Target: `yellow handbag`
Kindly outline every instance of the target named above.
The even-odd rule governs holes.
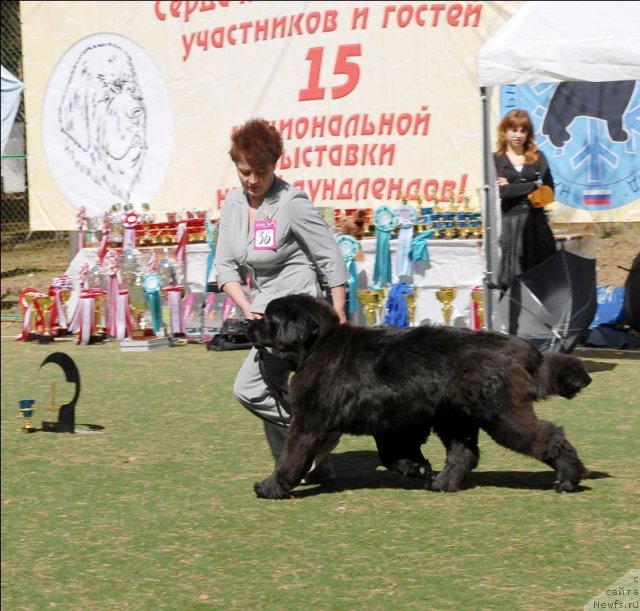
[[[554,201],[554,193],[552,188],[546,185],[541,185],[528,195],[530,202],[533,207],[538,208],[546,206]]]

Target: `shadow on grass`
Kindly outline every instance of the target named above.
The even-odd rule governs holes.
[[[597,361],[583,361],[583,364],[588,373],[600,372],[605,371],[611,371],[617,367],[617,363]]]
[[[295,490],[295,496],[301,498],[321,494],[341,492],[349,490],[385,488],[416,490],[425,488],[421,479],[404,477],[399,474],[388,471],[381,466],[376,451],[357,451],[335,454],[331,457],[336,473],[336,479],[321,485],[302,485]],[[488,487],[535,490],[553,490],[556,479],[553,471],[475,471],[470,474],[467,484],[467,489],[478,487]],[[605,472],[591,471],[584,481],[609,478],[613,476]],[[589,486],[581,485],[580,491],[590,490]]]

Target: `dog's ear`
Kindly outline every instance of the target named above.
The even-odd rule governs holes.
[[[306,347],[309,343],[318,333],[319,327],[317,323],[308,317],[304,316],[283,320],[278,326],[277,339],[277,343],[283,346],[291,347],[296,346],[302,346]]]

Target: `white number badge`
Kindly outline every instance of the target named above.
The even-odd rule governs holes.
[[[259,250],[277,250],[276,237],[276,221],[272,219],[268,220],[256,220],[255,224],[254,243],[254,249]]]

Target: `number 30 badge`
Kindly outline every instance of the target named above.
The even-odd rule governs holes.
[[[276,221],[272,219],[267,220],[256,220],[255,224],[254,243],[254,248],[257,250],[277,250],[276,237]]]

